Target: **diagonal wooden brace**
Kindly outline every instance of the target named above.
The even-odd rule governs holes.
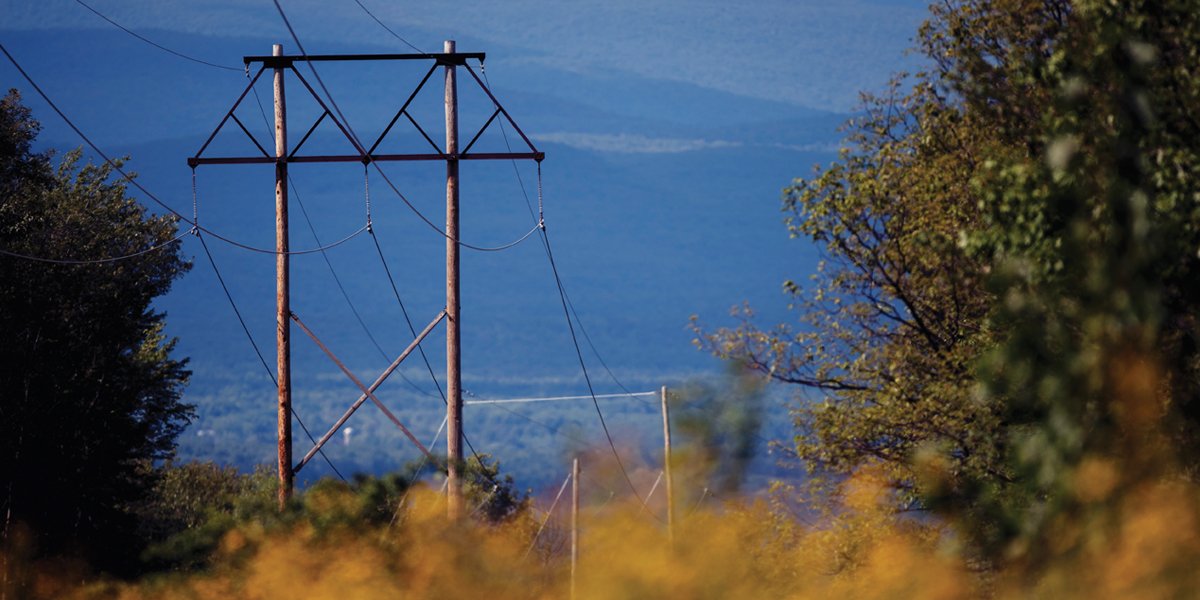
[[[416,337],[402,353],[381,374],[369,388],[365,386],[347,368],[315,335],[293,312],[290,316],[297,324],[360,389],[363,393],[336,422],[293,469],[293,473],[298,473],[335,434],[357,409],[369,398],[428,458],[433,458],[429,451],[399,420],[374,394],[381,385],[424,339],[448,314],[443,309]]]

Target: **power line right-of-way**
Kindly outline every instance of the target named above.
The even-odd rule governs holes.
[[[504,245],[495,247],[475,246],[456,239],[451,241],[468,248],[485,251],[494,251],[506,249],[520,243],[537,231],[542,242],[555,282],[575,352],[588,389],[589,396],[578,397],[582,399],[591,398],[596,409],[597,415],[609,446],[626,482],[637,499],[644,504],[633,483],[620,457],[597,399],[612,395],[597,395],[593,386],[575,329],[577,321],[580,330],[592,351],[601,362],[609,375],[625,393],[620,396],[637,397],[644,395],[631,393],[616,377],[601,356],[591,338],[583,327],[574,306],[566,293],[545,225],[539,211],[536,222],[530,230],[514,241]],[[182,222],[190,224],[194,229],[190,232],[198,234],[207,233],[227,243],[246,250],[275,254],[275,251],[257,248],[246,244],[242,244],[201,226],[196,218],[189,219],[163,202],[156,196],[127,174],[116,164],[71,121],[39,87],[17,62],[7,49],[0,45],[0,50],[50,106],[89,147],[113,167],[122,176],[150,199],[169,212]],[[369,214],[367,224],[358,230],[336,242],[327,246],[322,244],[306,211],[301,207],[318,247],[313,249],[292,252],[288,254],[322,253],[334,279],[359,323],[380,353],[386,355],[368,328],[346,292],[325,251],[344,243],[364,232],[370,234],[395,295],[410,329],[413,327],[402,301],[378,240],[370,225]],[[115,22],[81,1],[75,0],[80,4],[112,24],[143,41],[160,49],[190,60],[210,66],[231,70],[238,70],[232,68],[207,62],[187,56],[155,43],[139,35]],[[445,237],[445,232],[413,207],[386,174],[376,163],[375,168],[388,186],[403,201],[423,220]],[[308,64],[334,109],[349,129],[348,123],[312,64]],[[152,251],[163,245],[175,242],[187,234],[183,233],[174,239],[154,247],[130,255],[82,262],[96,262],[120,260]],[[357,4],[366,12],[382,27],[395,37],[414,49],[420,50],[413,46],[389,28],[357,0]],[[299,48],[304,51],[277,1],[276,6]],[[432,367],[422,351],[422,357],[434,383],[441,394],[441,387],[432,371]],[[255,345],[255,350],[270,375],[271,371]],[[211,262],[212,257],[201,235],[200,240]],[[525,193],[526,204],[533,216],[528,194]],[[212,265],[219,279],[223,280],[213,260]],[[539,205],[541,198],[541,181],[539,164]],[[518,171],[517,175],[523,192],[526,192]],[[226,287],[226,295],[232,304],[233,299]],[[20,254],[0,250],[0,253],[16,255]],[[234,310],[240,320],[241,316],[234,303]],[[37,257],[26,256],[23,258],[37,259]],[[350,128],[354,140],[358,139]],[[509,143],[505,131],[505,144]],[[336,474],[338,470],[330,463]],[[250,341],[254,345],[254,339],[250,337]]]
[[[620,470],[630,490],[640,503],[645,504],[633,483],[624,464],[619,455],[596,396],[586,364],[584,360],[583,356],[571,317],[572,308],[569,303],[555,259],[543,215],[541,212],[541,195],[542,187],[540,163],[539,164],[538,174],[539,212],[536,224],[529,234],[518,240],[518,243],[535,231],[539,233],[555,282],[562,306],[568,329],[572,340],[573,346],[591,398],[607,442],[614,459]],[[295,39],[295,34],[283,13],[282,8],[277,0],[274,0],[276,6],[292,34]],[[529,203],[528,195],[518,172],[517,176],[526,199],[526,203],[530,210],[532,217],[532,207]],[[408,43],[393,32],[375,17],[375,19],[378,23],[399,39],[407,44]],[[385,180],[399,196],[399,190],[384,176]],[[504,134],[505,145],[509,144],[506,131]],[[605,363],[605,368],[614,379],[615,377]],[[490,83],[486,83],[485,91],[490,87]],[[314,68],[314,75],[320,80]],[[594,344],[592,345],[593,352],[595,350]],[[491,94],[490,89],[488,91],[489,97]],[[300,41],[296,39],[298,46]],[[486,82],[486,70],[484,76]],[[501,122],[502,131],[504,131],[503,126]],[[430,222],[431,226],[437,227]],[[314,67],[310,64],[310,68]],[[590,344],[590,336],[588,340]],[[303,47],[301,51],[303,54]]]

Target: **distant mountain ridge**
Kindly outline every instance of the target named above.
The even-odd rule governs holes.
[[[459,48],[488,50],[488,76],[502,102],[548,158],[543,164],[546,224],[567,289],[594,346],[625,386],[638,392],[715,375],[717,362],[691,348],[688,316],[699,313],[708,323],[724,324],[727,307],[749,300],[769,322],[787,319],[780,283],[811,271],[817,251],[805,242],[786,239],[778,193],[794,177],[807,175],[814,163],[832,161],[845,115],[663,79],[599,69],[574,70],[539,61],[506,59],[502,46],[460,38]],[[194,65],[151,49],[116,30],[0,31],[0,37],[81,127],[111,154],[129,154],[142,182],[187,215],[193,191],[185,158],[193,154],[246,84],[243,75]],[[586,394],[546,257],[536,236],[509,252],[464,254],[464,384],[478,397]],[[195,239],[184,243],[196,266],[159,305],[195,374],[185,397],[197,405],[198,420],[182,439],[181,456],[247,465],[273,461],[273,390]],[[365,179],[360,167],[299,165],[294,168],[293,248],[318,246],[298,208],[303,203],[323,244],[337,239],[364,223],[364,183],[370,186],[375,230],[418,330],[442,307],[443,240],[409,212],[375,175]],[[369,238],[359,237],[327,253],[358,312],[384,350],[381,354],[363,333],[319,254],[295,258],[293,307],[362,378],[368,380],[411,339]],[[564,430],[595,439],[595,411],[587,404],[564,409],[472,409],[467,432],[528,485],[540,486],[557,477]],[[200,222],[241,242],[273,246],[270,167],[201,167],[196,178]],[[463,167],[463,238],[478,243],[501,243],[528,229],[538,187],[531,164],[519,165],[523,191],[508,163]],[[209,238],[210,245],[250,330],[273,369],[273,258],[238,250]],[[313,345],[295,332],[296,405],[314,430],[322,430],[358,393]],[[322,75],[362,136],[393,112],[406,83],[379,66],[346,73],[322,66]],[[393,469],[414,453],[366,409],[353,420],[354,442],[330,453],[347,472]],[[433,436],[442,408],[423,364],[412,359],[400,370],[414,385],[390,381],[381,392],[423,437]],[[406,196],[435,223],[442,219],[444,197],[440,164],[385,166]],[[232,47],[253,54],[270,47],[268,39],[220,37],[150,31],[146,34],[208,57],[223,56]],[[610,401],[604,408],[631,447],[654,435],[653,409]],[[45,126],[41,144],[65,149],[80,143],[31,92],[24,97]],[[581,337],[592,380],[599,393],[620,390]],[[443,374],[440,330],[425,343],[435,373]],[[266,129],[250,96],[241,117],[253,131]],[[322,51],[379,51],[380,44],[320,44]],[[314,152],[338,143],[337,135],[323,131],[307,143]],[[768,427],[779,437],[788,434],[787,416],[778,411]],[[302,131],[306,109],[297,99],[291,128]],[[479,144],[500,148],[504,140],[494,126]],[[237,151],[237,136],[220,139],[214,150]],[[416,108],[437,125],[437,101]],[[385,80],[379,92],[364,93],[364,81]],[[298,85],[290,84],[289,98],[304,98]],[[4,70],[5,85],[25,86]],[[330,472],[314,463],[309,477]],[[507,432],[524,431],[519,447]],[[269,88],[259,87],[269,111]]]

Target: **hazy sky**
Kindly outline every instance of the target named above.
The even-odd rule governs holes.
[[[640,316],[611,332],[640,331],[643,339],[611,341],[611,346],[646,347],[655,336],[669,335],[675,362],[695,362],[684,324],[691,313],[715,314],[744,299],[779,305],[779,282],[804,270],[780,226],[779,189],[834,155],[837,123],[855,108],[860,90],[881,89],[890,75],[914,63],[906,51],[925,13],[922,0],[767,0],[746,3],[674,0],[391,2],[380,0],[280,0],[308,53],[408,51],[361,8],[359,1],[408,42],[426,51],[438,51],[444,38],[458,39],[460,51],[487,51],[492,82],[533,140],[548,146],[547,187],[549,212],[569,233],[563,250],[571,273],[586,274],[597,289],[619,286],[622,293],[590,308],[616,322],[625,317],[615,306],[624,301],[638,305]],[[109,154],[130,154],[143,179],[178,208],[191,203],[184,158],[200,145],[246,82],[240,69],[221,70],[190,63],[131,38],[76,0],[0,0],[0,39],[67,114]],[[295,54],[294,44],[271,0],[81,0],[117,22],[168,48],[208,61],[239,68],[244,54],[266,54],[275,40]],[[363,133],[380,130],[412,85],[389,73],[357,79],[340,67],[324,69],[332,93]],[[213,168],[202,171],[203,192],[239,236],[267,235],[238,212],[241,205],[259,206],[257,199],[242,199],[258,180],[236,181],[242,170]],[[41,143],[65,149],[81,143],[5,62],[0,60],[0,87],[18,87],[44,126]],[[495,185],[473,189],[489,208],[509,201]],[[323,194],[341,195],[360,186],[319,179]],[[648,238],[624,226],[633,211],[644,228],[670,234]],[[289,120],[298,120],[304,94],[289,94]],[[481,239],[500,239],[506,226],[489,221]],[[437,183],[437,176],[406,181],[409,190]],[[245,121],[258,130],[260,115],[243,105]],[[431,189],[420,196],[433,205],[441,192]],[[615,253],[628,256],[629,264],[612,263]],[[220,181],[228,200],[210,190]],[[172,322],[186,324],[186,310]]]
[[[779,205],[780,189],[835,156],[836,126],[855,108],[860,90],[881,90],[890,75],[914,64],[905,52],[925,13],[922,0],[769,0],[745,3],[671,0],[398,2],[359,0],[396,32],[424,51],[439,51],[443,39],[457,39],[459,51],[485,51],[493,88],[548,157],[544,165],[546,225],[554,233],[556,261],[580,317],[590,332],[585,352],[598,393],[651,388],[722,370],[715,360],[692,347],[687,318],[696,313],[712,326],[728,325],[728,307],[748,300],[765,320],[787,320],[781,281],[805,278],[817,262],[814,244],[788,238]],[[142,182],[177,209],[190,212],[193,181],[185,165],[246,83],[240,67],[245,54],[267,54],[273,41],[297,52],[271,0],[83,0],[113,20],[173,50],[238,69],[221,70],[190,63],[135,40],[74,0],[0,0],[0,40],[69,116],[108,153],[131,156]],[[531,241],[502,253],[468,253],[464,258],[464,379],[480,396],[585,394],[586,390],[541,246]],[[195,240],[186,238],[183,250],[197,265],[159,304],[194,373],[185,398],[198,406],[198,431],[221,429],[220,418],[242,413],[259,431],[274,432],[273,412],[247,410],[274,395]],[[330,252],[328,266],[313,254],[293,260],[293,306],[368,381],[408,340],[373,246],[361,238]],[[417,320],[443,306],[443,242],[374,179],[374,225]],[[267,248],[273,243],[273,185],[270,167],[200,169],[198,204],[205,226]],[[293,249],[314,247],[317,230],[328,243],[362,226],[363,173],[347,166],[303,165],[293,169],[294,198],[303,198],[314,218],[309,226],[293,210]],[[508,241],[531,226],[523,195],[534,190],[532,165],[524,164],[525,182],[514,181],[511,164],[473,165],[464,180],[464,238],[487,246]],[[309,53],[409,51],[351,0],[280,0]],[[270,356],[275,328],[274,258],[210,242],[252,334]],[[356,75],[344,66],[322,68],[332,92],[362,134],[380,130],[410,89],[398,70]],[[358,394],[310,343],[294,345],[298,405],[307,415],[340,412],[342,396]],[[251,464],[271,459],[273,435],[246,441],[239,425],[223,437],[187,435],[181,450],[185,456]],[[39,143],[63,149],[82,144],[6,62],[0,59],[0,88],[18,87],[44,127]],[[437,221],[444,206],[443,173],[388,166],[407,194]],[[405,404],[429,409],[412,417],[421,435],[433,435],[441,405],[390,383],[387,394],[409,394]],[[504,451],[503,433],[520,424],[497,422],[476,440],[487,450]],[[240,117],[265,140],[272,128],[251,100]],[[329,276],[335,266],[364,321],[361,328]],[[290,87],[289,122],[301,124],[305,93]],[[429,388],[423,367],[413,363],[400,371]],[[440,132],[441,92],[434,88],[432,129]],[[623,385],[598,369],[592,342]],[[383,346],[377,354],[363,336],[374,330]],[[465,123],[470,85],[459,83]],[[269,81],[258,92],[270,103]],[[435,371],[441,351],[432,340]],[[585,411],[580,427],[595,426]],[[347,458],[347,466],[371,468]]]
[[[546,64],[565,69],[614,71],[697,84],[708,88],[835,111],[852,109],[860,89],[875,89],[905,61],[903,54],[925,13],[923,0],[768,0],[753,2],[698,0],[611,0],[557,1],[533,0],[434,2],[360,0],[386,24],[424,51],[439,48],[443,39],[458,38],[488,45],[486,50],[511,63]],[[87,0],[89,4],[119,22],[170,46],[162,31],[233,37],[273,35],[289,39],[271,1]],[[328,43],[396,46],[400,43],[385,32],[352,0],[285,0],[282,4],[312,53]],[[72,0],[0,0],[0,13],[5,14],[0,30],[47,30],[46,52],[54,52],[53,30],[113,27]]]
[[[779,281],[797,276],[794,249],[780,228],[779,190],[795,177],[808,175],[814,162],[832,159],[839,117],[855,109],[860,90],[881,89],[890,75],[914,63],[906,51],[926,11],[920,0],[768,0],[746,3],[693,0],[386,2],[382,0],[280,0],[308,53],[408,51],[361,8],[359,2],[418,49],[438,51],[443,39],[458,39],[460,51],[487,51],[492,82],[531,137],[551,150],[546,164],[550,215],[572,234],[563,250],[572,273],[587,274],[596,287],[620,286],[622,293],[590,311],[619,321],[621,300],[638,305],[641,316],[613,332],[638,331],[643,339],[611,341],[612,346],[645,347],[654,336],[669,335],[674,363],[696,361],[683,324],[691,313],[713,314],[745,299],[779,306]],[[177,207],[191,203],[184,158],[199,146],[246,82],[242,73],[193,64],[135,40],[75,0],[0,0],[0,39],[67,114],[109,154],[131,154],[144,180]],[[168,48],[207,61],[239,68],[244,54],[266,54],[275,40],[295,54],[294,44],[271,0],[81,0],[118,23]],[[334,96],[364,133],[381,129],[411,84],[389,74],[358,79],[331,67],[324,70]],[[202,172],[203,191],[239,236],[266,235],[237,212],[257,180],[237,181],[243,171],[213,168]],[[18,87],[44,126],[41,143],[65,149],[82,143],[4,61],[0,61],[0,87]],[[645,228],[670,233],[659,242],[622,226],[634,210]],[[494,185],[474,188],[487,207],[509,202]],[[357,187],[320,179],[325,194],[344,194]],[[482,239],[500,239],[506,226],[489,222]],[[290,119],[297,119],[304,97],[289,98]],[[406,181],[409,190],[436,183],[435,177]],[[244,120],[258,130],[260,116],[245,106]],[[227,200],[210,192],[217,181],[226,186]],[[197,345],[208,330],[201,327],[189,336]],[[630,264],[613,264],[612,255],[624,253]],[[172,321],[186,326],[187,310]]]

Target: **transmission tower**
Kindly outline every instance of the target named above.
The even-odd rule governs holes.
[[[276,305],[278,390],[278,449],[279,501],[281,509],[292,496],[295,475],[368,398],[424,452],[429,453],[373,393],[442,320],[446,320],[447,441],[448,516],[456,520],[464,515],[461,485],[462,458],[462,419],[460,290],[459,263],[459,163],[464,160],[544,160],[544,153],[539,152],[467,61],[474,60],[483,65],[485,53],[457,53],[454,41],[445,41],[443,54],[283,55],[282,45],[274,45],[272,55],[243,57],[248,73],[253,65],[259,65],[251,80],[200,149],[186,162],[194,169],[199,165],[275,164],[276,249]],[[444,161],[446,166],[446,220],[443,232],[446,246],[446,306],[369,387],[355,377],[290,309],[290,253],[288,225],[288,167],[293,163],[357,162],[364,165],[394,161]],[[429,70],[369,148],[360,143],[330,97],[328,105],[296,67],[297,62],[424,61],[431,63]],[[363,392],[299,463],[293,465],[292,446],[291,324],[294,320]],[[275,153],[268,153],[254,138],[234,113],[267,70],[273,75]],[[487,96],[494,108],[492,115],[460,151],[459,146],[457,73],[463,69]],[[439,68],[443,70],[445,94],[445,144],[439,147],[410,112],[411,104]],[[285,76],[289,74],[300,83],[323,111],[297,144],[289,149]],[[380,154],[375,152],[400,118],[405,117],[431,146],[431,153]],[[329,119],[357,152],[343,155],[307,155],[298,153],[324,119]],[[256,144],[261,156],[204,156],[206,150],[220,131],[231,121]],[[478,140],[494,122],[501,119],[508,122],[527,147],[527,152],[470,152]]]

